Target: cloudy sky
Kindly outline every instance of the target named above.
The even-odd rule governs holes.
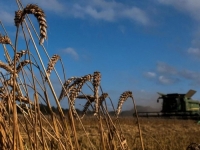
[[[95,71],[100,71],[102,75],[102,79],[101,84],[103,88],[104,92],[108,92],[116,104],[121,93],[128,90],[133,92],[137,104],[156,106],[157,92],[168,93],[186,93],[189,89],[193,89],[197,91],[196,95],[193,98],[200,100],[200,9],[200,0],[147,0],[143,1],[123,0],[89,0],[85,1],[79,0],[21,0],[24,6],[30,3],[38,4],[45,12],[48,25],[48,38],[44,44],[50,55],[59,54],[63,60],[68,78],[72,76],[82,76],[90,73],[91,74]],[[0,18],[12,38],[15,34],[14,19],[14,11],[18,9],[15,0],[8,0],[4,1],[0,1]],[[129,101],[125,107],[129,108]],[[60,66],[56,66],[59,71]],[[4,30],[0,29],[1,33]]]

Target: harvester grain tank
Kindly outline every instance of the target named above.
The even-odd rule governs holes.
[[[189,90],[186,94],[173,93],[169,94],[163,94],[158,92],[159,96],[160,95],[157,101],[158,103],[161,99],[162,101],[162,108],[161,113],[162,111],[163,115],[184,115],[199,116],[200,112],[199,111],[200,106],[200,102],[191,98],[191,97],[197,92],[193,90]]]

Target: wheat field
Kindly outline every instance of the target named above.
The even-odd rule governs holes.
[[[199,146],[194,144],[188,147],[192,143],[200,143],[198,138],[199,134],[199,126],[195,121],[189,120],[178,120],[151,118],[152,119],[139,118],[137,114],[136,103],[131,91],[124,91],[119,98],[118,105],[115,109],[112,100],[108,93],[104,92],[101,86],[101,73],[98,71],[79,77],[67,77],[64,64],[61,57],[56,54],[50,57],[47,50],[43,44],[47,37],[47,32],[48,24],[44,12],[38,5],[30,4],[24,7],[20,0],[16,0],[19,9],[15,11],[13,18],[15,23],[15,38],[12,42],[2,21],[0,24],[3,31],[0,35],[1,52],[5,56],[5,60],[0,60],[0,100],[0,150],[7,150],[65,150],[135,150],[157,149],[164,150],[177,150],[195,147]],[[126,118],[120,116],[123,105],[127,99],[133,101],[134,112],[137,116]],[[85,101],[82,111],[78,112],[76,108],[76,104],[77,99]],[[69,105],[67,113],[62,108],[60,101],[64,101]],[[110,116],[108,106],[112,106],[112,110],[115,114]],[[90,93],[83,93],[83,88],[89,89]],[[37,21],[34,25],[31,17],[35,17]],[[19,35],[23,35],[23,40],[19,39]],[[91,110],[92,116],[88,114],[88,110]],[[22,48],[18,48],[20,44],[25,46]],[[58,83],[61,90],[57,91]],[[55,69],[61,68],[62,72]],[[56,79],[58,82],[51,82]]]

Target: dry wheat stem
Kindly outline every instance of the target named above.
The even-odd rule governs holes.
[[[49,86],[54,97],[59,110],[60,117],[63,118],[63,120],[62,118],[63,122],[64,124],[66,129],[67,129],[67,126],[65,122],[64,121],[64,119],[63,121],[64,117],[65,118],[63,113],[61,109],[61,107],[58,100],[54,90],[52,84],[49,79],[48,77],[48,80]],[[46,70],[44,66],[43,62],[40,55],[35,43],[29,28],[26,22],[26,21],[25,19],[25,24],[27,28],[32,41],[33,41],[34,46],[40,61],[43,68],[45,72],[46,75]],[[59,79],[61,83],[62,83],[59,77],[58,75],[58,77]],[[33,26],[33,28],[35,32],[35,28]],[[32,26],[32,22],[30,21],[30,22]],[[56,75],[57,73],[55,69]],[[44,48],[43,44],[42,47]],[[29,18],[28,16],[29,21],[30,19]],[[19,5],[19,0],[18,3]],[[70,145],[72,145],[71,143]]]
[[[101,75],[100,72],[96,72],[98,71],[94,72],[93,77],[93,86],[94,90],[95,104],[95,111],[94,115],[98,115],[97,114],[99,111],[99,101],[98,97],[99,99],[98,92],[99,88],[101,79]]]
[[[102,106],[102,108],[107,115],[108,119],[109,119],[110,125],[111,127],[109,128],[113,130],[111,131],[116,134],[117,138],[120,143],[120,148],[121,146],[122,150],[124,150],[124,147],[123,147],[121,139],[119,133],[118,134],[117,129],[114,123],[111,118],[111,117],[108,112],[108,110],[107,112],[104,106]]]
[[[32,69],[32,65],[30,65],[31,67],[31,71],[33,82],[34,92],[35,102],[35,106],[38,105],[37,93],[36,91],[35,82]],[[42,137],[42,141],[43,145],[42,143],[43,149],[45,149],[45,145],[46,141],[44,140],[43,131],[41,125],[42,127],[41,123],[42,124],[41,122],[40,115],[38,116],[39,120],[39,125]],[[28,62],[26,61],[23,62],[25,63],[19,64],[19,69],[18,69],[19,71],[21,67],[22,68],[25,64],[26,66],[26,62],[28,65]],[[36,135],[37,133],[35,131],[34,129],[34,135],[35,133],[34,138],[36,140],[35,144],[36,142],[35,146],[38,147],[37,139]],[[37,126],[37,123],[35,122],[33,122],[35,126],[34,126],[36,130]],[[28,50],[28,48],[27,41],[25,37],[25,39],[27,47]],[[36,117],[35,120],[37,120],[37,114],[34,116]],[[36,110],[40,111],[39,108]],[[30,54],[29,56],[29,61],[30,59]],[[23,30],[23,25],[22,28]],[[24,34],[24,29],[23,32]],[[22,73],[23,75],[23,72]]]
[[[4,80],[4,85],[7,86],[8,86],[12,87],[12,91],[14,87],[13,78],[12,76],[11,78],[5,81]],[[20,88],[18,84],[17,83],[16,81],[15,84],[16,91],[20,96],[22,94],[20,90]]]
[[[87,111],[89,107],[92,103],[93,102],[95,101],[95,97],[91,95],[80,95],[78,96],[77,97],[77,98],[82,99],[87,99],[87,101],[84,106],[84,109],[82,111],[82,117],[80,118],[84,119],[83,118],[87,112]],[[99,98],[100,105],[102,105],[102,103],[108,95],[107,93],[102,93],[102,94]]]
[[[11,59],[7,49],[5,45],[6,44],[2,44],[4,51],[4,55],[5,59],[8,64],[11,64]]]
[[[58,105],[59,111],[62,118],[63,113],[61,112],[60,111],[61,111],[60,106],[58,102],[57,97],[56,98],[54,90],[50,81],[49,80],[49,85],[56,101],[57,107]],[[32,27],[38,38],[39,38],[39,37],[35,29],[35,28],[32,23],[28,15],[27,17]],[[58,77],[60,82],[63,88],[63,84],[55,68],[54,67],[55,71],[55,72],[57,76]],[[42,47],[44,50],[46,54],[50,61],[50,58],[43,44]],[[44,70],[44,66],[42,61],[38,52],[37,47],[35,47],[39,57],[42,64]],[[17,1],[19,6],[20,4],[22,8],[23,7],[20,1]],[[32,37],[31,33],[29,32],[30,35],[32,40],[34,39]],[[28,29],[28,27],[26,21],[25,22],[25,23]],[[67,125],[66,127],[66,128],[68,132]],[[35,42],[33,41],[33,42],[35,46]],[[73,147],[72,144],[71,145],[70,143],[71,147]]]
[[[32,103],[29,99],[29,98],[19,95],[16,95],[15,98],[16,101],[20,101],[28,104],[32,104]],[[3,99],[5,100],[3,101],[8,101],[9,99],[13,99],[12,94],[13,93],[8,94],[4,94],[0,93],[0,98]]]
[[[123,145],[124,150],[128,150],[129,149],[128,146],[127,141],[123,134],[121,133],[120,137],[121,141],[121,145]]]
[[[32,41],[33,41],[33,43],[37,52],[39,58],[42,64],[43,70],[44,68],[44,66],[39,53],[37,47],[35,45],[34,39],[32,37],[32,33],[31,35],[30,30],[26,22],[26,21],[25,19],[25,24],[27,28]],[[58,106],[60,114],[63,115],[63,114],[64,113],[60,112],[61,108],[60,110],[60,104],[59,106],[58,100],[55,94],[54,90],[50,81],[49,80],[49,85],[53,94],[54,97],[56,101],[57,106]],[[28,15],[27,17],[28,19],[30,24],[38,38],[39,38],[39,37],[35,28],[32,22],[29,17]],[[17,1],[17,3],[19,8],[23,8],[23,7],[22,3],[18,0]],[[50,58],[47,52],[45,47],[44,46],[43,44],[42,47],[44,50],[49,60],[50,60]],[[63,84],[55,68],[55,72],[57,76],[58,77],[60,82],[63,88]]]
[[[90,81],[91,81],[92,77],[92,75],[90,74],[85,76],[84,76],[80,78],[77,78],[74,82],[74,84],[78,84],[77,89],[75,86],[70,92],[70,96],[69,94],[70,101],[72,102],[71,109],[72,107],[72,112],[76,119],[78,118],[77,113],[75,107],[75,100],[80,92],[85,82]]]

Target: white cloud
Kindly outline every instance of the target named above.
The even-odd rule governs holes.
[[[189,16],[194,20],[196,25],[195,27],[195,29],[193,29],[193,40],[192,38],[191,43],[192,47],[200,48],[200,15],[200,0],[156,0],[158,3],[163,5],[170,6],[174,7],[174,8],[180,12],[181,12]],[[200,56],[196,49],[192,48],[190,48],[186,51],[190,54],[191,54],[196,57],[196,56],[194,55],[198,53],[198,57]],[[191,27],[192,28],[194,28],[194,27],[195,26]]]
[[[147,72],[146,71],[145,76],[151,78],[155,78],[156,77],[156,73],[152,72]]]
[[[130,3],[130,4],[107,0],[90,0],[84,1],[80,0],[74,1],[52,0],[35,0],[33,4],[37,4],[40,7],[45,11],[54,12],[58,13],[60,16],[73,17],[85,19],[92,18],[96,20],[102,20],[111,22],[114,21],[118,21],[124,19],[132,20],[132,21],[145,26],[150,24],[151,20],[149,15],[148,14],[145,9],[137,7]],[[13,10],[9,8],[7,3],[3,2],[1,2],[3,7],[0,6],[1,10],[7,12],[6,10],[12,11]],[[32,0],[27,0],[23,2],[24,7],[28,4],[32,3]],[[14,14],[14,12],[12,16],[11,14],[12,21],[13,23]],[[5,17],[5,19],[11,17],[9,16],[10,17]],[[2,18],[5,15],[1,15]]]
[[[121,15],[126,18],[129,18],[139,23],[144,25],[148,25],[150,21],[149,20],[148,16],[147,15],[144,11],[139,8],[135,7],[131,7],[133,8],[123,10],[123,11]]]
[[[172,80],[164,76],[159,76],[159,78],[158,78],[161,83],[164,84],[168,84],[172,83]]]
[[[34,0],[34,4],[36,4],[41,8],[45,10],[48,10],[52,12],[63,12],[64,10],[64,4],[63,4],[58,0]],[[31,0],[27,0],[23,3],[27,5],[28,4],[33,3],[33,1]]]
[[[145,76],[149,78],[154,79],[153,81],[157,81],[156,80],[160,83],[165,84],[171,84],[176,83],[182,80],[186,81],[184,82],[189,82],[191,84],[195,85],[200,84],[200,72],[186,69],[181,69],[183,70],[170,66],[167,64],[163,62],[159,62],[157,65],[157,69],[156,72],[149,72],[145,73]],[[190,49],[190,53],[194,54],[198,53],[199,55],[200,51],[199,49]]]
[[[174,67],[170,66],[167,64],[163,62],[158,62],[157,65],[157,71],[161,73],[172,74],[176,74],[177,72],[177,71]]]
[[[13,1],[9,3],[8,1],[0,1],[0,21],[2,21],[4,25],[5,24],[10,25],[14,25],[14,21],[15,11],[19,9],[18,8],[16,2]],[[58,1],[60,0],[34,0],[34,2],[31,0],[25,0],[24,2],[23,0],[23,4],[24,8],[26,5],[31,3],[36,4],[46,12],[46,10],[50,11],[51,12],[55,12],[60,13],[58,12],[63,12],[65,7],[64,6],[63,4]]]
[[[108,21],[116,21],[120,19],[128,19],[133,20],[133,21],[143,25],[149,25],[150,23],[150,18],[145,11],[135,6],[131,5],[124,4],[117,2],[113,1],[99,0],[89,0],[84,2],[80,1],[76,2],[73,6],[69,11],[69,13],[75,17],[86,18],[90,17],[94,19]]]
[[[72,59],[78,60],[79,58],[79,56],[75,50],[76,49],[74,49],[70,47],[69,47],[65,49],[64,48],[63,52],[72,56],[74,58]]]
[[[1,20],[3,24],[5,24],[14,25],[14,14],[12,14],[6,11],[2,10],[0,10],[0,22]]]
[[[198,0],[156,0],[160,3],[166,5],[170,5],[174,7],[179,10],[179,11],[184,12],[188,14],[195,19],[200,21],[200,14],[199,16],[200,10],[200,1]]]
[[[179,72],[179,74],[180,76],[186,78],[184,79],[189,79],[194,81],[192,82],[196,82],[200,83],[200,72],[197,72],[189,70],[183,70]]]
[[[200,57],[200,49],[198,48],[191,48],[193,47],[190,48],[187,50],[188,54],[192,55],[196,57]]]
[[[91,6],[87,6],[85,9],[85,13],[94,18],[95,19],[99,19],[109,21],[113,21],[115,16],[115,13],[113,9],[102,9],[101,11],[97,11],[97,9],[93,7],[93,9]]]

